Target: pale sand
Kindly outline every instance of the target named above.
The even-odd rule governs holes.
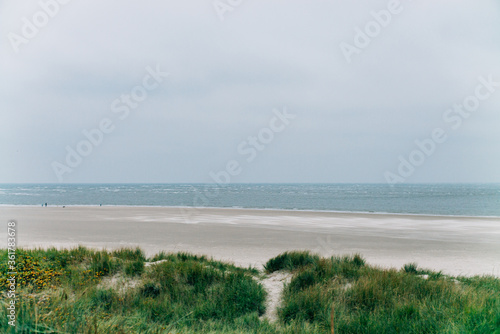
[[[4,227],[0,231],[0,246],[7,247],[7,221],[14,218],[18,223],[18,247],[68,247],[83,245],[98,248],[141,247],[149,256],[160,251],[187,251],[233,262],[238,265],[260,267],[269,259],[287,250],[311,250],[326,256],[361,253],[370,264],[399,268],[408,262],[417,262],[421,267],[439,270],[452,275],[468,275],[483,274],[500,276],[500,218],[449,217],[367,214],[266,210],[196,208],[134,207],[18,207],[2,206],[0,210],[0,221],[4,221]]]
[[[288,272],[279,271],[271,274],[261,281],[264,288],[267,292],[266,308],[266,312],[261,318],[266,318],[271,322],[276,322],[278,318],[277,309],[281,303],[283,291],[284,284],[290,283],[292,274]]]

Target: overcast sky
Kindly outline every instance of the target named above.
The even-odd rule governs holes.
[[[388,175],[401,182],[500,182],[500,83],[500,42],[500,3],[494,0],[462,1],[369,1],[222,0],[184,1],[65,0],[59,0],[24,1],[0,0],[0,183],[45,182],[213,182],[212,172],[221,181],[240,182],[387,182]],[[472,112],[447,110],[464,103]],[[84,135],[84,130],[92,132],[94,144]]]

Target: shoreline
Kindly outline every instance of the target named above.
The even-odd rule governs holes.
[[[169,206],[147,205],[122,205],[114,204],[108,205],[90,204],[86,205],[82,204],[59,204],[57,205],[47,205],[47,208],[103,208],[107,207],[112,208],[156,208],[169,209],[208,210],[212,209],[217,210],[240,210],[263,211],[290,212],[295,213],[295,212],[336,214],[371,215],[380,215],[408,217],[448,218],[489,219],[496,219],[500,220],[500,216],[484,216],[462,215],[427,214],[423,213],[405,213],[383,212],[359,211],[348,211],[326,210],[302,209],[261,208],[228,207],[205,207],[183,206]],[[17,204],[0,204],[0,208],[17,208],[21,207],[32,208],[40,208],[45,207],[41,205]]]
[[[361,213],[346,213],[315,211],[221,208],[116,206],[54,206],[42,207],[0,206],[0,221],[17,220],[19,228],[18,237],[18,247],[73,247],[79,245],[95,248],[141,247],[149,256],[161,251],[172,252],[184,251],[207,256],[245,266],[261,267],[267,260],[285,251],[296,250],[309,250],[324,256],[360,253],[370,264],[388,267],[401,268],[404,264],[415,262],[420,266],[453,275],[491,275],[500,277],[500,219],[488,217],[436,216]],[[7,237],[6,229],[0,229],[0,238],[2,247],[6,246]]]

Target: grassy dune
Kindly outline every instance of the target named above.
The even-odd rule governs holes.
[[[323,259],[304,252],[284,253],[269,261],[266,266],[268,272],[285,269],[294,272],[293,280],[285,287],[283,304],[279,312],[281,321],[286,324],[293,321],[306,322],[317,325],[326,332],[330,327],[332,306],[335,314],[335,329],[337,333],[500,333],[500,280],[492,277],[453,278],[434,272],[418,269],[415,264],[408,264],[401,270],[385,270],[366,265],[364,260],[358,255]]]
[[[6,305],[10,301],[5,292],[1,295],[0,333],[241,333],[331,333],[331,318],[333,305],[335,333],[500,333],[500,280],[492,277],[449,277],[439,273],[422,270],[412,263],[399,270],[384,270],[370,266],[359,256],[324,258],[305,252],[284,253],[268,261],[264,273],[252,268],[240,268],[233,265],[185,253],[169,254],[161,253],[147,260],[141,249],[124,249],[113,251],[98,251],[81,247],[68,250],[17,250],[17,321],[15,331],[8,323]],[[259,281],[275,271],[288,271],[293,278],[284,288],[282,303],[278,310],[279,319],[277,323],[270,323],[264,319],[266,293]],[[0,250],[0,260],[2,291],[7,291],[7,250]]]

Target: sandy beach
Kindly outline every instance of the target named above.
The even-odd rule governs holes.
[[[202,208],[135,207],[97,207],[91,206],[51,207],[5,206],[0,208],[0,220],[6,224],[0,233],[1,246],[5,248],[7,240],[7,221],[13,219],[18,222],[17,247],[70,247],[81,245],[98,248],[141,247],[149,256],[160,251],[187,251],[233,262],[238,265],[260,267],[270,258],[288,250],[311,250],[325,256],[360,253],[372,264],[398,268],[406,263],[415,262],[421,267],[439,270],[452,275],[489,275],[500,276],[500,218],[422,216],[266,210]]]

